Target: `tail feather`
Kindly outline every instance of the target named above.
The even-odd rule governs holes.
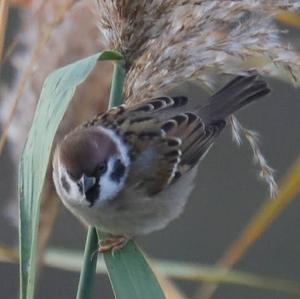
[[[236,111],[254,101],[268,94],[270,91],[265,81],[261,80],[257,80],[257,74],[247,76],[237,76],[227,84],[219,91],[209,98],[207,102],[199,108],[199,113],[204,122],[211,123],[221,120],[225,120],[229,116]]]

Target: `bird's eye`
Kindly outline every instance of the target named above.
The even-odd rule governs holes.
[[[101,176],[103,174],[107,171],[107,161],[104,161],[98,165],[96,169],[96,172],[97,176]]]
[[[114,164],[112,173],[111,174],[111,179],[116,182],[119,183],[124,175],[126,171],[126,168],[122,161],[119,159],[117,159]]]
[[[67,170],[67,173],[70,178],[74,181],[77,181],[78,179],[78,177],[74,176],[71,172]]]

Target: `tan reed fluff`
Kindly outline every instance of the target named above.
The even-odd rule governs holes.
[[[295,11],[300,9],[299,1],[212,1],[208,0],[196,1],[155,1],[97,0],[98,8],[99,26],[106,39],[108,48],[113,48],[122,52],[125,56],[127,74],[125,86],[125,100],[130,104],[161,94],[166,90],[181,82],[192,78],[200,80],[206,85],[212,87],[217,74],[241,74],[250,69],[255,68],[260,74],[285,77],[297,84],[297,78],[300,74],[300,58],[290,45],[281,40],[281,30],[277,25],[274,19],[278,13],[287,10]],[[243,127],[236,118],[232,116],[231,121],[234,140],[240,145],[241,133],[246,137],[253,152],[255,161],[260,169],[260,176],[267,182],[272,196],[276,195],[277,185],[274,179],[273,170],[267,163],[258,146],[258,134]]]
[[[25,83],[16,112],[8,132],[8,139],[13,160],[17,162],[19,158],[32,121],[33,116],[40,94],[44,80],[54,70],[67,64],[100,51],[103,47],[96,24],[95,18],[90,4],[80,1],[73,5],[65,12],[60,21],[54,26],[46,43],[38,45],[50,23],[57,22],[57,14],[62,5],[62,1],[58,0],[43,3],[39,0],[34,0],[31,9],[24,10],[21,16],[22,20],[21,30],[17,38],[19,42],[25,50],[14,52],[11,59],[16,71],[16,77],[11,86],[1,88],[0,97],[1,101],[0,110],[0,123],[4,126],[13,106],[25,74]],[[75,126],[92,116],[99,111],[105,109],[106,101],[108,94],[109,76],[102,76],[103,73],[110,73],[111,67],[106,64],[102,64],[101,69],[96,70],[92,75],[79,89],[60,127],[58,135],[63,136]],[[37,55],[33,58],[33,51],[37,45],[40,47]],[[82,105],[87,101],[90,105]]]
[[[6,124],[8,116],[14,107],[17,95],[24,77],[26,83],[21,93],[20,100],[8,131],[8,143],[11,155],[16,167],[23,147],[30,128],[33,116],[41,91],[43,82],[50,73],[59,67],[101,51],[103,47],[94,13],[89,2],[79,1],[73,4],[68,0],[71,4],[58,21],[57,15],[64,1],[59,0],[43,2],[39,0],[32,0],[32,5],[22,12],[22,26],[18,37],[25,50],[14,52],[11,58],[16,70],[16,77],[10,87],[1,88],[0,97],[0,122],[2,126]],[[78,89],[70,106],[60,126],[53,145],[76,126],[92,117],[99,112],[106,109],[110,80],[111,64],[101,63],[101,67],[96,69]],[[57,212],[57,202],[51,176],[53,164],[49,163],[49,167],[43,193],[43,204],[41,210],[39,247],[43,248],[46,244],[48,237],[51,232],[53,222]],[[48,29],[49,24],[54,24],[46,43],[41,45],[37,55],[33,58],[33,52],[39,41]],[[14,223],[18,222],[18,210],[16,206],[16,201],[12,199],[9,203],[12,203],[8,209],[8,215]],[[28,73],[28,69],[33,70]],[[16,197],[16,193],[11,195]]]

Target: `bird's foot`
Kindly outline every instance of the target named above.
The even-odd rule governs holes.
[[[99,252],[102,253],[110,252],[111,251],[114,256],[114,254],[115,252],[121,249],[127,244],[130,239],[129,237],[123,236],[113,236],[100,241]]]

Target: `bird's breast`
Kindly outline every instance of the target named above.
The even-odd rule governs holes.
[[[142,188],[131,187],[124,190],[116,197],[98,206],[90,207],[76,207],[80,209],[76,214],[80,215],[84,222],[97,227],[103,231],[118,235],[127,235],[131,236],[150,233],[150,232],[164,228],[167,224],[176,218],[181,214],[194,186],[194,180],[196,173],[196,167],[195,167],[175,183],[169,186],[164,190],[154,196],[147,196]]]

